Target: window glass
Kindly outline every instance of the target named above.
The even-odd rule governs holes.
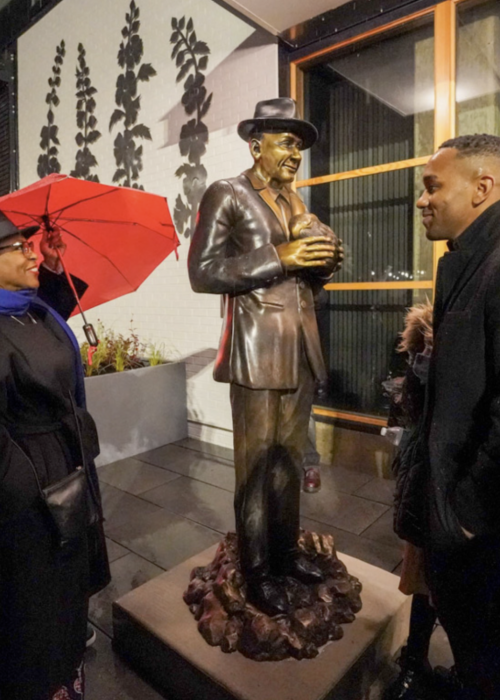
[[[426,238],[420,215],[415,205],[422,190],[422,167],[405,169],[318,185],[297,190],[311,211],[332,228],[343,241],[346,255],[343,269],[335,275],[334,282],[344,282],[419,281],[432,279],[432,245]]]
[[[478,3],[468,3],[458,6],[457,65],[456,99],[457,103],[457,131],[459,135],[482,133],[500,134],[500,77],[499,73],[500,57],[500,3],[496,0],[494,2]]]
[[[421,291],[326,291],[317,311],[319,328],[328,369],[328,383],[316,398],[318,404],[332,408],[374,415],[388,415],[388,402],[382,384],[387,378],[404,374],[406,367],[406,358],[398,352],[399,334],[403,329],[404,318],[407,308],[418,302],[423,302],[427,295]]]
[[[320,139],[306,156],[302,174],[303,179],[426,155],[433,152],[434,68],[434,44],[432,21],[399,35],[380,39],[371,45],[350,47],[348,52],[305,71],[305,115],[318,127]]]

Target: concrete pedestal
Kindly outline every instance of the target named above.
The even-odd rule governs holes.
[[[210,647],[198,633],[196,622],[182,599],[192,568],[210,563],[216,551],[214,546],[125,595],[113,605],[114,646],[144,678],[177,700],[344,700],[361,700],[387,661],[403,645],[408,629],[410,599],[398,592],[398,578],[378,568],[346,555],[338,554],[351,573],[363,583],[363,608],[352,624],[343,625],[344,639],[327,644],[315,659],[299,661],[293,659],[277,662],[254,662],[237,653],[225,654],[217,647]]]

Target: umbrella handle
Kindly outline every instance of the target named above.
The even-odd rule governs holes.
[[[92,324],[86,323],[83,327],[84,332],[89,345],[93,347],[97,347],[99,343],[96,332]]]
[[[81,315],[84,322],[83,328],[87,341],[91,347],[97,347],[99,340],[92,324],[88,323],[82,308],[79,297],[70,274],[67,269],[64,262],[59,248],[56,248],[57,254],[67,280],[73,293]]]

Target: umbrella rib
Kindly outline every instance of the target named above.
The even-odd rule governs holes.
[[[5,212],[3,213],[8,212],[11,214],[22,216],[25,216],[35,223],[40,224],[41,226],[42,222],[40,220],[40,215],[28,214],[24,212],[19,212],[8,208],[4,208],[0,202],[0,211]]]
[[[100,219],[96,218],[89,218],[89,219],[81,217],[76,218],[70,217],[62,220],[67,222],[74,221],[89,223],[115,224],[128,225],[144,225],[136,221]],[[161,224],[162,226],[174,228],[174,224],[169,223],[167,224]],[[144,226],[145,229],[150,227]]]
[[[63,227],[59,227],[66,233],[70,236],[78,240],[84,245],[105,259],[110,263],[133,290],[137,289],[136,288],[133,283],[129,280],[117,266],[108,256],[102,253],[97,251],[85,241],[81,238],[77,236],[67,229]]]
[[[48,205],[51,192],[51,185],[49,185],[46,199],[45,211],[45,215],[48,216]]]
[[[93,223],[107,225],[139,226],[140,226],[146,231],[156,234],[164,239],[166,237],[161,234],[163,233],[144,225],[137,222],[123,221],[113,221],[98,219],[83,219],[80,218],[76,219],[67,219],[63,221],[70,223],[74,223],[79,222],[92,224]],[[174,224],[161,224],[166,228],[173,229],[173,232],[175,232],[175,228]]]

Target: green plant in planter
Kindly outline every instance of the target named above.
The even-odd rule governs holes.
[[[164,357],[164,350],[162,345],[141,342],[135,330],[131,327],[128,336],[116,332],[107,328],[99,321],[97,325],[97,332],[99,343],[92,357],[92,365],[88,361],[88,342],[81,344],[81,355],[85,373],[87,377],[118,372],[150,366],[155,366],[168,362]]]
[[[165,348],[163,343],[158,345],[154,343],[149,343],[147,347],[147,357],[149,361],[149,366],[156,366],[165,363]]]

